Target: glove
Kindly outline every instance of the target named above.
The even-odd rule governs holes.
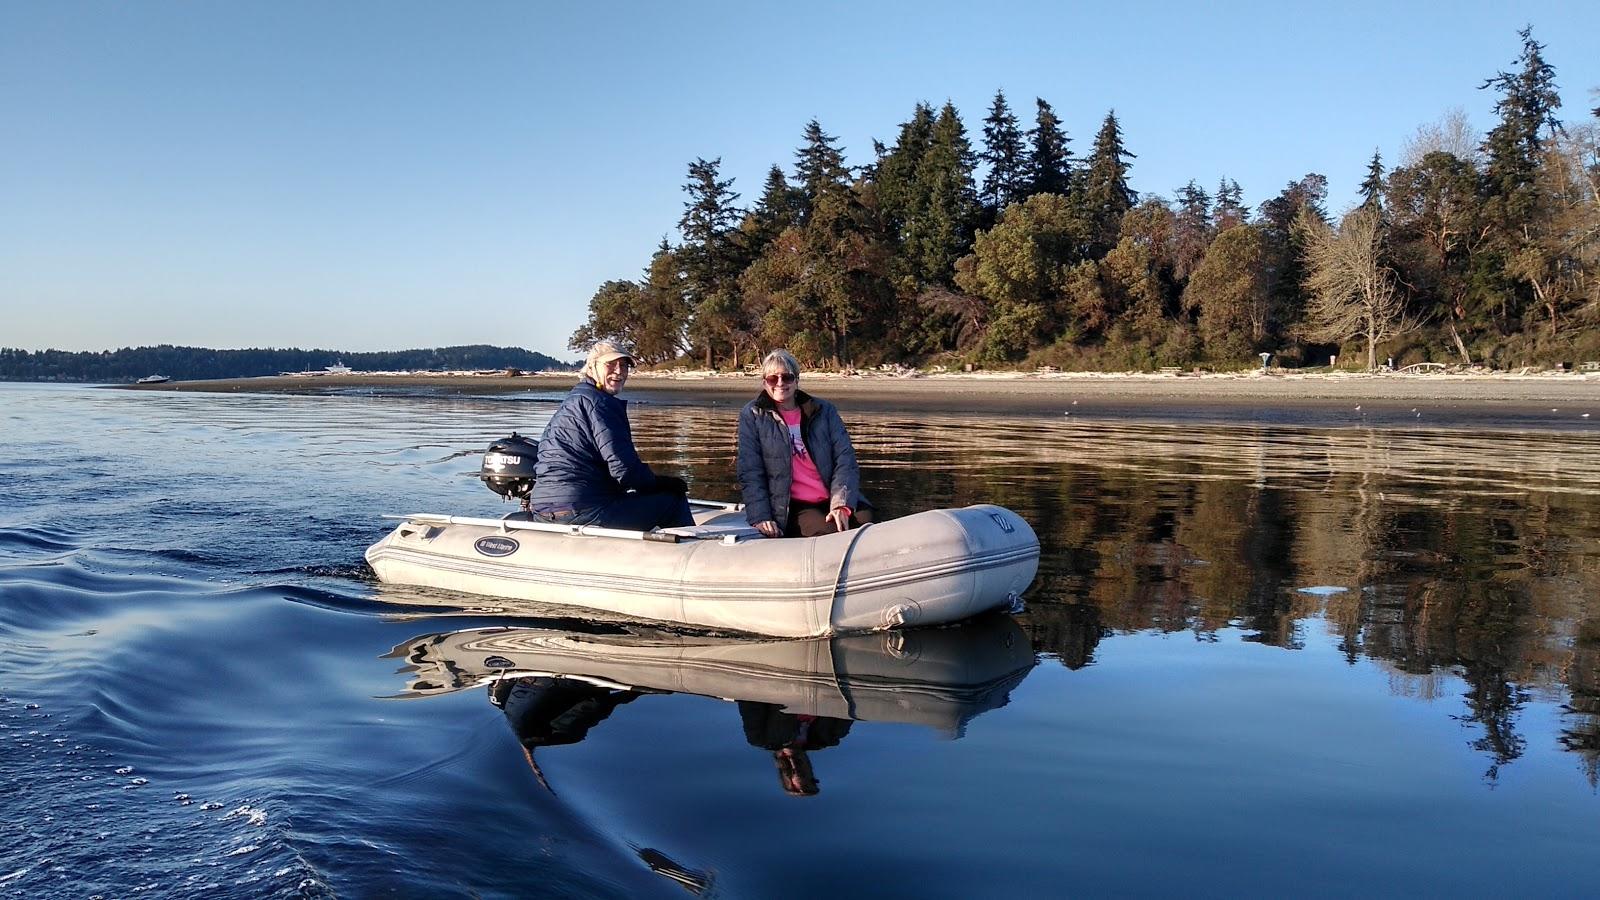
[[[686,481],[679,477],[667,475],[657,475],[649,493],[669,493],[683,495],[688,494],[688,485]]]

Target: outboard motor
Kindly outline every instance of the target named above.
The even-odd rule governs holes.
[[[484,455],[479,477],[489,489],[507,499],[521,500],[524,510],[528,509],[528,497],[534,483],[537,454],[537,442],[513,432],[511,436],[492,442]]]

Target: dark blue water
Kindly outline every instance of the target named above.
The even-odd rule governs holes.
[[[479,611],[446,616],[370,579],[360,554],[386,530],[383,512],[498,513],[506,508],[469,477],[486,442],[515,428],[536,434],[552,407],[526,398],[199,395],[0,385],[0,894],[7,896],[682,896],[686,888],[721,897],[1390,894],[1587,894],[1600,796],[1600,436],[1587,433],[1166,426],[1153,422],[850,417],[871,490],[889,514],[989,499],[1019,510],[1040,532],[1045,559],[1024,615],[952,629],[809,648],[811,662],[739,642],[695,651],[736,656],[717,698],[598,676],[606,655],[703,638],[559,618],[509,620]],[[634,406],[635,428],[647,459],[692,478],[697,496],[731,494],[732,410]],[[534,673],[547,656],[482,652],[474,631],[494,639],[604,649]],[[751,698],[770,686],[810,686],[830,714],[804,718]],[[788,791],[794,747],[815,793]],[[689,680],[700,668],[678,663],[659,677]]]

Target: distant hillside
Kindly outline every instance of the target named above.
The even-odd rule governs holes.
[[[478,345],[363,353],[316,349],[256,349],[224,350],[164,345],[104,351],[71,352],[54,350],[32,351],[0,347],[0,381],[53,381],[107,383],[129,382],[158,373],[179,381],[264,376],[286,372],[313,371],[341,363],[355,370],[485,370],[515,368],[525,371],[572,370],[578,365],[524,349]]]

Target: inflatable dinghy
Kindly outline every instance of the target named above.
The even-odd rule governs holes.
[[[380,581],[539,603],[595,609],[637,618],[715,629],[788,637],[819,637],[848,632],[955,622],[992,609],[1013,607],[1038,571],[1039,543],[1030,526],[1014,513],[999,506],[979,505],[958,509],[930,510],[844,532],[808,538],[765,539],[731,509],[701,510],[698,525],[647,532],[546,524],[521,518],[483,519],[421,514],[403,516],[401,524],[365,553]]]
[[[841,633],[956,622],[989,610],[1015,606],[1037,572],[1041,547],[1031,527],[1016,513],[993,504],[926,511],[844,532],[805,538],[767,539],[746,523],[738,505],[691,500],[696,525],[643,532],[539,522],[524,512],[497,519],[427,514],[392,516],[402,522],[364,555],[379,579],[386,583],[447,590],[543,605],[567,606],[700,628],[787,637],[823,637]],[[490,489],[509,499],[525,498],[531,488],[536,443],[515,434],[491,445],[479,476]]]

